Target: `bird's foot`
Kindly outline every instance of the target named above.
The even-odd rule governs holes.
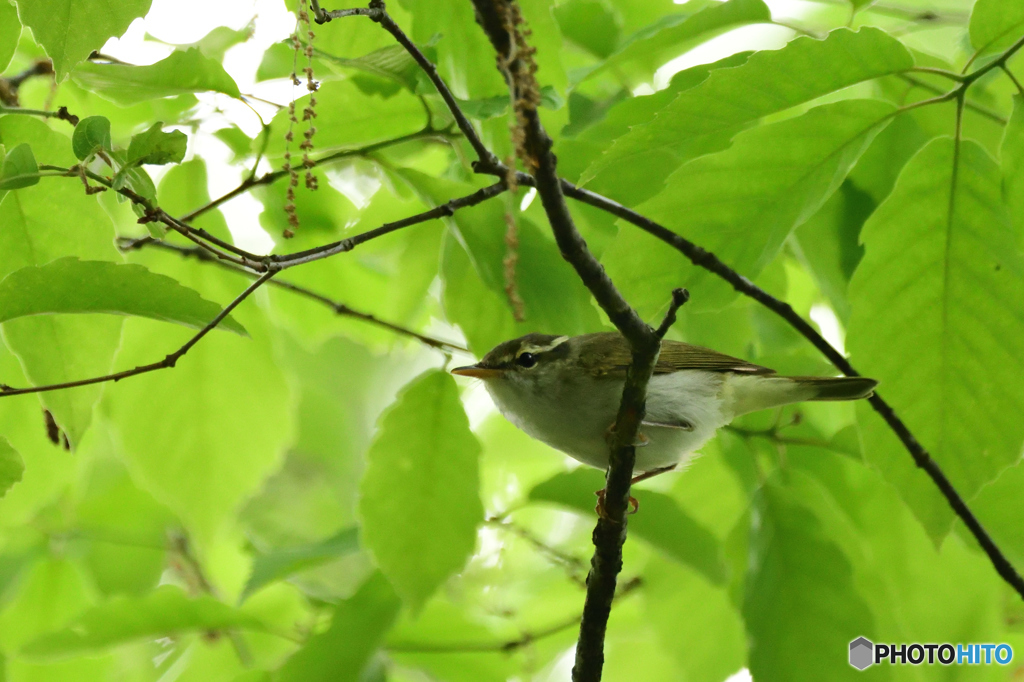
[[[642,431],[638,431],[633,447],[644,447],[650,444],[650,440]],[[604,437],[606,442],[610,445],[613,443],[615,432],[615,424],[614,422],[605,430]]]
[[[607,513],[605,506],[606,494],[605,488],[594,492],[598,499],[595,511],[599,517],[605,520],[613,520]],[[628,504],[629,508],[626,513],[630,515],[637,513],[639,506],[638,500],[632,496],[629,496]]]

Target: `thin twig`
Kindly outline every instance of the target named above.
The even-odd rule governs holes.
[[[942,96],[942,98],[935,98],[915,103],[915,105],[928,105],[952,100],[956,90],[948,92],[938,87],[925,82],[904,73],[896,74],[896,75],[913,86]],[[965,106],[969,109],[981,115],[1002,125],[1006,125],[1007,119],[996,112],[972,101],[967,100]]]
[[[380,0],[371,0],[368,8],[346,9],[328,12],[320,11],[317,15],[316,21],[321,24],[336,18],[359,15],[367,16],[387,30],[406,50],[413,58],[428,77],[446,104],[460,130],[473,148],[480,162],[489,167],[499,163],[497,157],[485,146],[469,120],[462,111],[445,82],[440,78],[436,67],[408,37],[386,11],[384,2]]]
[[[178,349],[159,361],[127,370],[102,376],[70,382],[23,388],[0,387],[0,397],[46,392],[120,380],[130,377],[162,369],[173,368],[178,360],[234,310],[239,304],[276,274],[278,270],[270,270],[252,283],[197,333]]]
[[[579,625],[583,615],[578,613],[572,616],[545,628],[525,633],[517,639],[494,642],[472,642],[430,643],[398,642],[386,645],[389,651],[404,653],[473,653],[494,652],[511,653],[531,644]],[[642,585],[642,578],[636,577],[624,582],[614,597],[617,601],[626,596]]]
[[[487,524],[515,535],[532,545],[538,552],[565,569],[566,573],[571,580],[583,587],[587,586],[585,580],[586,565],[584,561],[548,544],[539,538],[526,528],[504,518],[490,518],[486,520]]]
[[[469,353],[468,349],[453,343],[430,337],[379,318],[371,314],[358,311],[340,302],[302,286],[279,279],[274,279],[269,282],[269,286],[281,288],[323,304],[332,310],[337,315],[350,317],[370,323],[400,335],[415,339],[430,347],[445,351]],[[197,247],[184,247],[148,237],[136,239],[119,239],[119,248],[123,251],[137,250],[146,247],[152,247],[173,252],[185,257],[191,257],[201,261],[214,264],[247,277],[255,277],[254,273],[215,258],[206,251]]]
[[[270,184],[289,175],[288,171],[279,170],[265,173],[257,179],[251,174],[236,187],[223,195],[192,211],[180,218],[180,222],[186,223],[207,212],[216,208],[239,195],[257,186]],[[311,168],[344,158],[367,155],[380,150],[412,140],[440,136],[444,136],[445,132],[427,128],[414,133],[353,149],[334,152],[314,160]]]
[[[350,251],[358,245],[402,228],[438,218],[452,216],[458,209],[476,205],[507,191],[503,180],[463,197],[450,200],[429,210],[391,223],[387,223],[375,229],[341,240],[295,253],[269,256],[265,259],[275,264],[278,269],[286,269],[332,256],[339,253]]]
[[[66,106],[61,106],[55,111],[51,111],[5,106],[0,103],[0,114],[18,114],[38,116],[45,118],[52,118],[69,122],[72,126],[76,126],[79,121],[79,117],[69,112]]]
[[[1024,87],[1021,83],[1005,63],[1000,66],[1004,73],[1008,76],[1013,83],[1017,89],[1020,95],[1024,96]]]

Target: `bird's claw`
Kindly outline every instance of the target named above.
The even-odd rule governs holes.
[[[635,442],[632,445],[637,448],[646,446],[650,444],[650,440],[642,431],[638,431]],[[613,441],[616,430],[615,429],[615,423],[611,423],[604,433],[605,441],[611,445]]]
[[[594,492],[598,499],[595,511],[601,519],[608,521],[615,521],[607,513],[605,506],[606,494],[605,488]],[[638,500],[634,496],[629,496],[628,502],[629,506],[627,510],[627,515],[632,515],[638,512],[639,506]]]

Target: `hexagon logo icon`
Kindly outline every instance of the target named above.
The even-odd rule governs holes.
[[[873,643],[864,637],[860,637],[850,642],[849,649],[849,664],[859,670],[863,670],[873,664]]]

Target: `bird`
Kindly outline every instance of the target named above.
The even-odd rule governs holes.
[[[629,343],[619,332],[602,332],[573,336],[561,336],[533,333],[501,343],[488,352],[477,364],[451,369],[452,374],[481,379],[498,410],[519,429],[582,463],[606,470],[610,457],[608,435],[615,421],[631,356]],[[842,401],[869,398],[878,382],[866,377],[779,376],[775,371],[704,347],[663,339],[658,360],[648,386],[645,415],[639,430],[634,469],[634,482],[674,468],[688,461],[719,429],[743,414],[804,401]]]

